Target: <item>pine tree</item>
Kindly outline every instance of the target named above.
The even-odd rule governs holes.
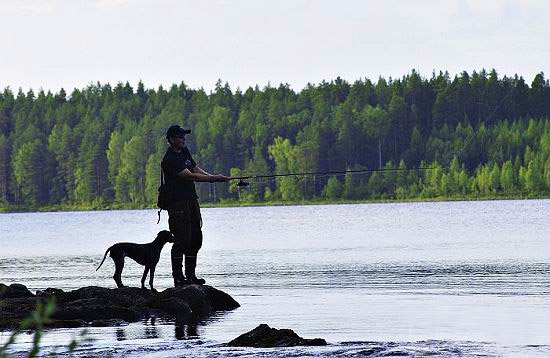
[[[495,163],[494,163],[489,175],[490,189],[495,193],[499,191],[501,186],[500,184],[500,180],[501,174],[499,166]]]
[[[158,195],[158,189],[160,185],[160,165],[162,158],[157,152],[153,154],[149,155],[148,159],[146,163],[145,174],[145,202],[151,205],[156,204],[157,199]]]
[[[123,142],[120,132],[115,131],[111,133],[110,139],[106,153],[108,162],[108,176],[111,187],[115,187],[116,183],[116,179],[119,173],[121,165],[121,156],[124,143]]]
[[[145,154],[144,136],[136,135],[131,138],[128,142],[124,144],[123,150],[121,156],[121,168],[117,177],[117,181],[120,181],[120,185],[116,189],[127,190],[127,196],[130,201],[134,203],[145,203],[145,172],[148,159]],[[117,193],[118,197],[122,198],[126,197],[126,193]]]
[[[275,162],[276,174],[283,174],[293,172],[296,155],[296,148],[292,145],[288,139],[283,139],[280,137],[276,137],[273,144],[268,147],[269,157]],[[296,200],[300,198],[300,190],[297,179],[291,176],[292,177],[281,177],[277,178],[277,192],[283,201]]]
[[[404,153],[404,158],[409,167],[416,167],[420,161],[424,158],[424,151],[425,143],[420,132],[417,127],[414,127],[411,134],[410,138],[410,142],[408,148]]]
[[[47,203],[48,197],[48,193],[42,164],[44,160],[45,147],[39,138],[22,145],[15,155],[13,163],[13,171],[17,193],[20,193],[20,197],[16,198],[16,202],[28,205],[35,207]]]
[[[515,187],[515,183],[513,166],[511,161],[506,161],[502,166],[500,179],[500,183],[503,190],[505,194],[509,194],[512,193]]]
[[[7,203],[9,200],[9,186],[11,158],[11,144],[4,134],[0,133],[0,202]]]
[[[324,191],[325,198],[326,197],[333,200],[340,198],[342,194],[342,185],[339,180],[335,177],[333,176],[334,177],[330,177],[323,191]]]
[[[266,175],[270,174],[270,170],[268,165],[262,153],[262,148],[258,145],[256,145],[253,150],[253,158],[249,160],[246,166],[245,171],[246,175]],[[248,188],[248,190],[253,198],[257,198],[257,200],[263,200],[265,191],[267,187],[267,183],[259,183]]]
[[[386,111],[380,107],[375,107],[367,106],[363,112],[361,118],[362,125],[366,133],[371,137],[376,140],[378,155],[378,168],[382,169],[382,143],[385,139],[391,126],[391,121]]]
[[[342,190],[342,197],[349,200],[354,199],[356,198],[358,193],[356,185],[357,180],[354,180],[353,173],[351,172],[347,172],[344,177],[344,182]],[[348,166],[347,170],[350,170]]]
[[[540,193],[544,186],[543,173],[543,169],[541,165],[539,160],[534,159],[529,162],[527,170],[525,174],[525,185],[527,190],[532,194]]]
[[[372,173],[368,180],[368,182],[367,187],[369,196],[374,197],[379,197],[381,194],[383,190],[383,180],[378,172],[373,172],[375,173]]]

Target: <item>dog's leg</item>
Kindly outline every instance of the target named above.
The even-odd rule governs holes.
[[[115,272],[113,278],[119,288],[124,287],[121,280],[121,276],[124,266],[124,257],[122,256],[117,255],[113,255],[111,256],[114,262],[115,266]]]
[[[141,288],[144,289],[145,289],[145,282],[147,275],[149,271],[149,266],[145,265],[145,267],[143,275],[141,281]],[[152,275],[152,272],[151,273]]]
[[[156,291],[153,286],[154,274],[155,270],[155,266],[152,266],[150,269],[149,286],[150,284],[151,291],[156,292]]]

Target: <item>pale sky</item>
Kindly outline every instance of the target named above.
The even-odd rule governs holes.
[[[134,86],[141,79],[147,88],[166,86],[183,81],[192,88],[212,89],[218,79],[229,83],[233,89],[287,83],[297,91],[307,84],[334,79],[338,76],[351,82],[359,78],[400,77],[415,68],[425,77],[431,76],[432,71],[447,70],[453,75],[461,72],[495,68],[500,76],[520,74],[530,83],[538,71],[550,76],[550,0],[333,0],[273,0],[196,1],[176,0],[0,0],[0,88],[46,89],[56,92],[62,87],[69,91],[97,82],[114,84],[127,81]]]

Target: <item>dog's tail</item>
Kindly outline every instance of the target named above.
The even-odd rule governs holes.
[[[101,267],[105,260],[108,252],[110,251],[112,247],[109,247],[106,251],[104,256],[103,259],[100,264],[96,270],[96,271],[99,270],[100,266]]]

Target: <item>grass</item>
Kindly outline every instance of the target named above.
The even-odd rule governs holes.
[[[207,202],[202,202],[200,207],[207,208],[233,207],[268,206],[316,205],[355,204],[396,203],[433,202],[458,201],[510,200],[543,199],[550,199],[550,195],[526,194],[488,194],[490,195],[472,196],[445,196],[429,197],[399,198],[383,197],[368,199],[353,200],[341,199],[314,198],[305,200],[283,201],[279,200],[264,202],[251,202],[232,200],[224,200],[215,203]],[[28,206],[20,206],[8,205],[0,206],[0,212],[8,213],[11,212],[47,212],[78,211],[119,210],[158,209],[155,205],[124,203],[113,203],[97,202],[99,203],[79,204],[73,204],[69,203],[36,207]]]
[[[45,303],[38,303],[34,312],[28,317],[22,320],[21,321],[18,329],[14,330],[4,345],[0,345],[0,358],[9,358],[10,356],[11,347],[15,344],[18,335],[26,331],[34,330],[33,337],[32,346],[27,356],[31,358],[41,355],[41,346],[40,344],[47,324],[51,322],[51,317],[55,310],[55,299],[51,298]],[[67,353],[71,354],[77,347],[80,343],[92,341],[87,336],[87,330],[82,330],[79,335],[79,337],[72,340],[66,345]],[[49,356],[54,357],[58,354],[54,351],[50,352]]]

